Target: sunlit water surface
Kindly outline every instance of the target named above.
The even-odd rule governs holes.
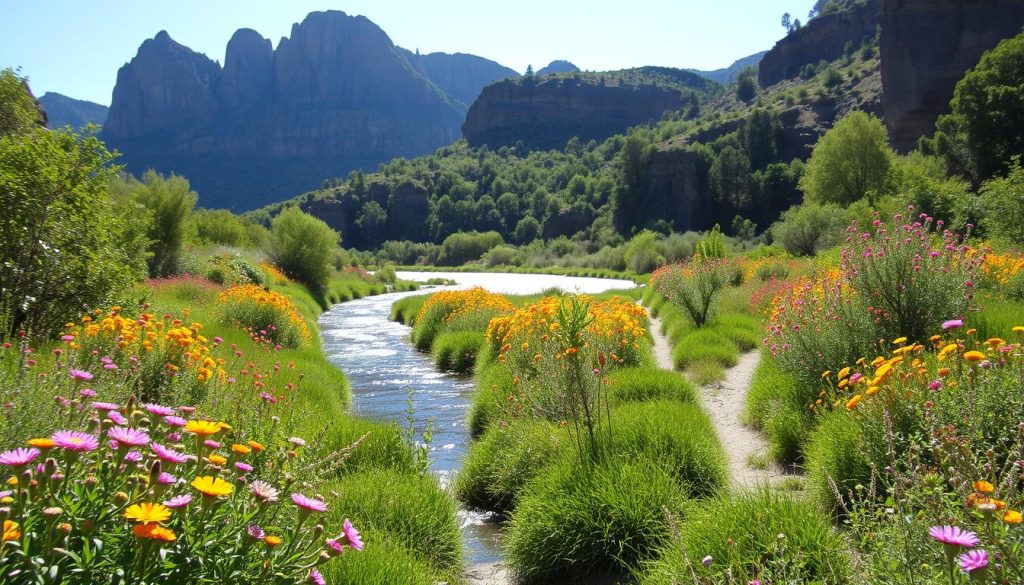
[[[447,485],[468,450],[470,439],[466,419],[475,386],[472,378],[438,371],[428,354],[417,351],[409,341],[410,328],[390,320],[391,305],[397,300],[407,296],[434,292],[436,288],[409,293],[392,293],[353,301],[335,306],[321,316],[319,322],[325,351],[330,361],[344,371],[352,387],[354,412],[362,416],[407,424],[410,396],[412,403],[412,420],[417,436],[430,426],[433,434],[430,446],[431,468]],[[507,274],[398,272],[399,279],[423,281],[433,278],[450,278],[458,283],[445,289],[455,289],[482,286],[494,292],[509,294],[534,294],[553,287],[570,292],[596,293],[635,286],[631,281],[546,275]],[[459,517],[466,547],[467,559],[470,564],[493,562],[501,559],[500,534],[493,514],[474,510],[460,510]]]

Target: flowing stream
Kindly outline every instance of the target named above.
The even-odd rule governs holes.
[[[441,287],[406,293],[391,293],[352,301],[334,306],[322,315],[319,322],[325,352],[329,360],[345,372],[353,391],[353,412],[362,416],[408,425],[410,398],[412,405],[411,417],[417,437],[431,424],[433,435],[430,447],[431,468],[447,485],[460,465],[471,441],[465,419],[476,387],[472,378],[439,371],[428,354],[417,351],[409,341],[410,328],[390,320],[391,305],[397,300],[408,296],[433,292]],[[399,272],[399,279],[425,281],[431,278],[449,278],[459,283],[447,289],[481,286],[495,292],[510,294],[534,294],[553,287],[572,292],[594,293],[634,287],[631,281],[546,275],[507,274]],[[496,518],[491,513],[475,510],[459,510],[468,565],[494,562],[501,559],[500,535]]]

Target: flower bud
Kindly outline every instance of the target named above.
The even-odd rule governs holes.
[[[98,478],[96,476],[90,475],[85,478],[84,482],[86,486],[91,487],[95,486],[98,482]]]
[[[80,523],[80,527],[83,533],[88,534],[92,532],[95,528],[95,522],[90,519],[85,519]]]
[[[317,563],[319,565],[330,561],[332,557],[327,551],[321,551]]]
[[[115,503],[119,505],[123,505],[128,502],[129,498],[128,494],[122,491],[119,491],[114,494],[114,499]]]
[[[314,526],[313,532],[314,536],[318,537],[323,534],[324,530],[324,526],[321,524],[316,524],[318,525]]]
[[[41,513],[48,518],[53,519],[59,517],[65,511],[59,507],[46,507]]]
[[[160,460],[155,460],[152,464],[150,469],[149,478],[148,482],[150,486],[157,484],[160,476],[162,472],[162,465]]]
[[[70,534],[72,530],[72,525],[66,522],[61,522],[56,527],[58,532],[64,535]]]
[[[46,475],[52,475],[57,472],[57,463],[55,459],[51,457],[46,459],[44,466],[44,471]]]
[[[713,561],[713,557],[710,555],[708,555],[703,558],[701,562],[704,567],[710,567]]]

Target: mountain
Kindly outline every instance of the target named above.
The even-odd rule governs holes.
[[[538,76],[544,75],[576,72],[581,70],[576,65],[566,60],[555,60],[535,73]]]
[[[626,130],[631,126],[659,120],[665,112],[684,109],[694,93],[708,94],[718,88],[718,84],[692,73],[677,69],[657,67],[645,67],[605,73],[570,73],[503,81],[487,86],[470,108],[462,128],[463,135],[472,147],[486,144],[490,146],[514,145],[520,142],[532,149],[562,148],[573,137],[582,141],[601,140]]]
[[[365,17],[329,11],[311,13],[273,48],[270,41],[251,29],[239,29],[228,43],[224,66],[174,41],[165,30],[143,43],[134,58],[119,70],[108,118],[100,136],[113,148],[121,150],[129,170],[138,173],[149,168],[186,175],[200,195],[200,205],[245,211],[321,185],[324,179],[345,176],[350,170],[372,168],[396,157],[411,157],[430,152],[457,139],[466,109],[465,101],[490,81],[510,72],[494,63],[467,55],[432,55],[418,57],[394,45],[386,33]]]
[[[77,130],[89,124],[101,125],[105,122],[108,111],[108,107],[89,101],[76,99],[54,92],[47,92],[38,99],[48,116],[49,120],[49,126],[53,128],[61,128],[68,125]]]
[[[762,51],[737,60],[727,67],[714,70],[706,71],[691,69],[687,70],[724,85],[728,85],[734,82],[741,72],[750,67],[756,68],[767,51]]]
[[[467,106],[477,98],[484,87],[492,82],[508,78],[519,78],[519,73],[498,63],[478,56],[460,53],[450,54],[438,52],[422,55],[401,49],[407,59],[421,74],[430,79],[449,95]]]

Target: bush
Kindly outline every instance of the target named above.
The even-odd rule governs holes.
[[[194,206],[198,196],[190,187],[188,180],[183,177],[172,175],[166,178],[151,169],[144,174],[141,182],[130,179],[127,187],[135,200],[147,210],[151,218],[147,235],[149,239],[149,273],[151,277],[162,277],[177,274],[179,270],[179,262],[186,235],[186,221]]]
[[[188,227],[193,239],[197,244],[204,245],[214,244],[235,247],[246,247],[254,245],[250,240],[246,223],[240,218],[227,210],[213,210],[199,209],[191,213],[188,217]]]
[[[879,118],[861,111],[854,111],[841,119],[818,140],[807,163],[799,185],[808,201],[820,203],[832,202],[845,206],[865,198],[870,202],[885,194],[893,155],[885,127]]]
[[[488,428],[503,417],[504,399],[512,395],[512,382],[513,376],[509,369],[496,362],[477,370],[478,379],[477,390],[473,397],[468,416],[468,424],[471,436],[478,437]]]
[[[508,425],[494,426],[473,443],[456,478],[455,493],[461,502],[473,507],[504,512],[513,509],[526,483],[544,470],[546,466],[557,460],[566,451],[568,438],[564,430],[549,421],[517,420]]]
[[[734,278],[736,271],[733,264],[725,260],[709,259],[695,256],[688,263],[671,265],[660,268],[652,277],[652,283],[661,295],[685,313],[696,327],[701,327],[712,319],[723,290]]]
[[[493,318],[513,310],[513,306],[505,296],[489,292],[479,286],[466,290],[442,291],[430,296],[421,306],[415,318],[411,338],[416,347],[422,351],[430,350],[436,337],[444,332],[473,331],[482,333],[487,329],[489,321]]]
[[[808,439],[805,450],[805,458],[808,488],[811,495],[822,508],[834,512],[840,510],[840,502],[837,496],[847,499],[849,494],[862,492],[857,486],[867,486],[871,479],[871,466],[861,448],[858,427],[846,413],[836,412],[823,417]]]
[[[454,501],[439,485],[435,476],[410,474],[389,470],[374,470],[347,476],[328,487],[335,495],[328,518],[333,522],[347,515],[367,536],[367,542],[378,540],[400,545],[431,566],[438,573],[457,579],[463,567],[461,534],[456,520],[456,507]]]
[[[693,404],[698,404],[697,394],[692,384],[682,375],[678,373],[658,369],[642,368],[626,368],[611,373],[608,377],[610,392],[609,400],[612,405],[619,405],[631,402],[645,402],[655,400],[673,400]]]
[[[271,248],[270,255],[274,265],[281,269],[288,276],[304,283],[317,295],[325,291],[332,271],[331,260],[340,239],[338,233],[333,230],[324,222],[293,207],[285,210],[273,219],[271,226]]]
[[[654,463],[646,460],[584,467],[570,457],[553,465],[527,485],[507,527],[505,539],[505,550],[511,567],[524,583],[559,583],[570,577],[574,578],[622,573],[653,557],[658,549],[668,541],[671,529],[665,511],[679,511],[685,498],[673,479]]]
[[[10,320],[0,319],[0,339],[22,328],[43,335],[55,333],[65,322],[81,313],[114,300],[114,295],[145,274],[144,237],[135,225],[146,226],[145,213],[130,201],[116,209],[105,193],[113,172],[109,166],[114,158],[95,137],[37,129],[26,134],[0,137],[0,230],[0,292],[0,315],[10,312]]]
[[[222,312],[222,322],[237,325],[248,331],[251,338],[256,342],[292,348],[297,347],[311,336],[306,323],[287,296],[249,284],[235,286],[222,293],[218,299]]]
[[[431,351],[435,364],[440,370],[461,373],[467,373],[471,372],[478,354],[485,342],[483,333],[472,331],[460,331],[443,333],[434,338]]]
[[[490,250],[504,243],[500,234],[496,231],[480,232],[473,231],[455,233],[448,236],[442,243],[442,251],[437,263],[442,266],[458,266],[479,259]]]
[[[809,202],[805,202],[784,212],[779,220],[771,226],[770,232],[774,241],[779,244],[789,253],[795,256],[813,256],[818,252],[829,248],[838,243],[842,235],[843,226],[847,225],[846,213],[836,205],[832,204],[821,205]]]
[[[833,529],[828,519],[820,514],[813,505],[776,491],[762,489],[751,493],[742,493],[734,497],[701,502],[687,507],[685,520],[679,524],[679,540],[665,547],[658,559],[648,565],[640,575],[639,585],[672,585],[678,583],[703,582],[728,573],[734,583],[751,583],[758,579],[763,583],[820,583],[836,585],[850,582],[851,568],[845,540]],[[700,561],[706,557],[712,558],[711,563],[706,566]]]
[[[739,355],[738,347],[731,341],[715,331],[708,329],[698,329],[685,334],[675,346],[672,351],[673,363],[677,369],[684,370],[693,362],[706,359],[714,361],[725,367],[732,367],[737,364]]]

